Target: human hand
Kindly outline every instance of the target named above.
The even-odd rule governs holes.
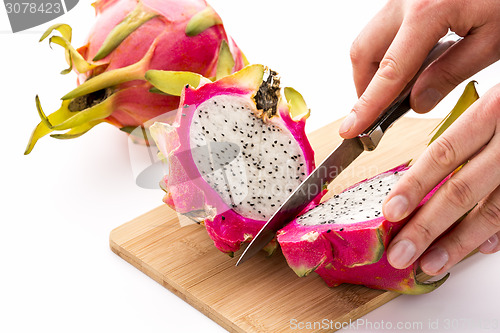
[[[392,241],[388,248],[388,261],[396,268],[406,268],[420,257],[420,265],[423,271],[430,275],[437,275],[447,270],[477,248],[484,253],[493,253],[500,250],[500,86],[499,83],[468,108],[452,126],[434,141],[410,169],[405,173],[386,198],[383,205],[383,214],[389,221],[398,221],[407,216],[414,210],[426,194],[430,192],[438,183],[459,166],[468,160],[470,161],[443,184],[433,196],[411,219]],[[468,210],[472,210],[463,220],[455,224]]]
[[[443,98],[461,82],[482,69],[500,59],[500,2],[496,0],[445,0],[441,1],[425,0],[389,0],[385,7],[372,19],[355,40],[351,48],[351,57],[354,81],[359,98],[340,128],[340,135],[345,138],[352,138],[364,131],[399,94],[417,72],[430,51],[437,42],[451,30],[464,38],[454,45],[422,73],[413,87],[410,100],[413,110],[420,113],[428,112]]]
[[[397,221],[409,215],[428,192],[457,167],[470,158],[469,163],[442,186],[431,199],[408,223],[394,239],[388,249],[388,261],[396,268],[407,267],[419,258],[422,270],[429,275],[439,274],[448,269],[477,247],[485,254],[499,251],[500,222],[500,85],[497,85],[475,103],[439,138],[433,143],[415,164],[402,178],[385,200],[383,208],[384,216],[391,221]],[[446,1],[402,0],[389,2],[379,14],[372,20],[355,41],[351,51],[356,89],[360,98],[341,128],[341,135],[347,139],[359,134],[371,124],[385,107],[391,103],[418,70],[429,51],[449,29],[464,37],[423,72],[412,90],[411,99],[412,108],[419,112],[428,112],[459,83],[500,58],[500,36],[494,31],[500,31],[500,2],[494,0],[470,1]],[[454,224],[462,215],[473,208],[475,203],[479,203],[462,222]]]

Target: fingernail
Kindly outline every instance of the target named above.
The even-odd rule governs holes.
[[[356,120],[356,116],[355,112],[350,112],[344,120],[340,127],[339,132],[341,133],[345,133],[349,131],[354,125]]]
[[[442,248],[436,247],[426,254],[420,261],[420,265],[423,271],[430,274],[434,274],[438,272],[445,266],[449,259],[448,252]]]
[[[408,200],[405,196],[401,195],[396,195],[387,202],[384,206],[384,216],[387,220],[395,222],[400,220],[405,217],[409,206]]]
[[[394,268],[401,269],[406,268],[409,264],[411,260],[414,256],[416,252],[416,247],[412,241],[406,240],[401,240],[396,243],[388,252],[388,259],[390,263]]]
[[[493,252],[498,245],[499,241],[498,236],[495,234],[492,236],[479,247],[479,250],[483,253],[489,253]]]
[[[441,93],[437,90],[433,88],[429,88],[425,90],[416,98],[416,108],[418,112],[425,112],[429,111],[435,107],[442,98],[443,97]]]

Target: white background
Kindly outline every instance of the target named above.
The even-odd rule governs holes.
[[[64,141],[43,137],[29,156],[22,156],[31,131],[39,121],[33,97],[38,93],[48,114],[59,106],[59,98],[75,86],[75,74],[63,76],[57,73],[66,67],[62,49],[55,45],[52,51],[46,43],[37,43],[41,33],[54,22],[70,23],[74,29],[73,45],[81,46],[95,15],[89,2],[82,0],[75,8],[63,17],[25,32],[11,34],[4,8],[0,7],[1,82],[0,109],[3,127],[0,131],[2,192],[0,242],[1,265],[0,282],[0,332],[221,332],[225,330],[110,251],[107,238],[112,229],[161,204],[162,191],[136,187],[125,134],[106,124],[98,126],[80,139]],[[230,0],[212,0],[212,4],[224,20],[227,28],[252,63],[263,63],[280,72],[285,83],[294,87],[302,93],[313,111],[307,128],[311,131],[343,116],[349,111],[356,99],[349,58],[350,45],[360,30],[385,2],[376,0],[318,1],[253,0],[245,2]],[[420,296],[402,296],[363,317],[373,323],[422,322],[425,329],[430,321],[439,323],[439,331],[445,331],[445,320],[462,320],[457,326],[473,328],[462,331],[479,332],[482,325],[497,324],[496,328],[484,332],[500,331],[499,298],[500,256],[479,254],[452,269],[450,279],[434,293]],[[481,95],[498,81],[500,67],[498,63],[475,76]],[[443,117],[451,108],[463,89],[461,85],[427,117]]]

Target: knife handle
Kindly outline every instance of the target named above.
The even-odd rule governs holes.
[[[364,150],[369,151],[374,150],[377,146],[385,133],[390,127],[395,122],[410,110],[410,93],[416,81],[422,72],[435,60],[454,44],[461,39],[459,36],[454,33],[449,33],[438,42],[429,53],[422,65],[416,74],[405,87],[400,94],[394,101],[368,129],[358,136],[363,146]]]

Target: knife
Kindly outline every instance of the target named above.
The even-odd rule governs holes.
[[[255,255],[275,237],[276,232],[293,219],[308,206],[311,201],[315,198],[346,168],[364,151],[371,151],[375,149],[389,127],[411,109],[409,98],[412,87],[419,76],[430,64],[460,39],[456,34],[450,33],[438,42],[429,53],[420,69],[399,95],[374,123],[358,137],[350,139],[344,139],[296,189],[292,193],[272,216],[247,247],[237,262],[237,266]]]

